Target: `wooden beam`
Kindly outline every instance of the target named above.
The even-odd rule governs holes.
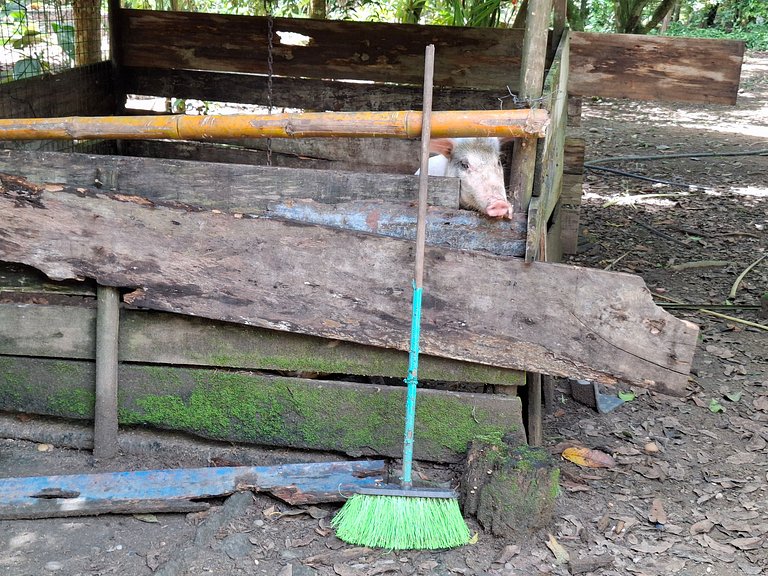
[[[670,101],[713,104],[735,104],[737,95],[745,42],[738,41],[621,34],[602,34],[573,32],[571,44],[572,56],[568,90],[571,95],[605,97],[657,101]]]
[[[506,94],[505,85],[517,86],[521,60],[522,30],[469,28],[364,22],[313,20],[295,18],[274,18],[275,39],[273,68],[275,76],[341,80],[362,80],[400,84],[420,85],[423,77],[423,47],[437,40],[438,48],[435,75],[435,86],[496,90],[499,96]],[[120,66],[266,74],[268,69],[267,17],[259,17],[217,14],[121,9],[117,15],[119,33],[123,39]],[[286,32],[305,36],[305,43],[292,42],[280,36]]]
[[[402,457],[405,387],[276,376],[255,372],[128,363],[122,362],[119,367],[120,393],[120,424],[128,426],[145,426],[182,432],[213,440],[346,453],[352,456],[384,456],[396,458]],[[420,392],[419,407],[417,412],[415,458],[422,460],[457,463],[463,459],[469,442],[477,436],[508,437],[513,445],[525,444],[521,404],[519,397],[480,393],[467,393],[423,388]],[[94,362],[26,357],[0,356],[0,410],[92,421],[94,400]]]
[[[139,306],[402,350],[406,349],[410,318],[408,310],[412,242],[286,221],[238,218],[224,213],[182,210],[124,196],[92,195],[58,186],[42,191],[33,187],[1,193],[0,259],[35,266],[53,279],[92,277],[102,284],[130,288],[123,300]],[[423,353],[508,368],[523,369],[608,383],[620,380],[662,391],[684,393],[698,329],[655,307],[641,277],[562,265],[522,262],[516,259],[431,247],[427,251],[427,297],[423,309],[422,348]]]
[[[120,322],[119,358],[122,362],[234,369],[387,377],[401,380],[407,372],[407,353],[398,351],[321,338],[159,312],[123,309]],[[22,301],[17,304],[0,304],[0,355],[95,360],[95,309],[82,305],[30,305]],[[432,356],[421,355],[420,372],[422,380],[496,385],[509,389],[514,396],[518,385],[525,385],[520,372]],[[39,287],[36,293],[28,292],[37,302],[51,296]],[[32,282],[26,281],[25,290],[32,288]],[[7,296],[10,292],[0,289]]]
[[[154,201],[177,202],[199,207],[244,213],[268,209],[271,203],[307,198],[326,203],[336,203],[373,199],[391,202],[409,202],[417,195],[417,178],[412,175],[378,174],[302,169],[277,169],[260,166],[206,162],[67,153],[43,152],[4,151],[0,156],[0,173],[11,174],[42,183],[74,184],[92,191],[107,190],[122,194],[142,196]],[[458,179],[453,178],[430,178],[430,204],[457,208],[460,191]]]
[[[385,470],[384,460],[363,462],[328,462],[255,467],[249,466],[235,467],[151,470],[12,478],[0,478],[0,520],[97,515],[107,513],[142,513],[178,511],[201,508],[192,499],[219,497],[246,490],[270,493],[294,505],[343,501],[349,493],[363,487],[373,487],[382,481]]]
[[[418,109],[421,100],[420,87],[412,85],[394,85],[390,83],[366,83],[304,78],[273,77],[272,102],[274,106],[321,111],[352,111],[361,110],[376,111]],[[128,93],[144,95],[264,105],[267,101],[267,77],[263,75],[228,73],[213,71],[126,67],[122,72],[122,80]],[[499,97],[504,95],[503,87],[486,90],[447,87],[434,89],[434,110],[494,109],[499,107]]]

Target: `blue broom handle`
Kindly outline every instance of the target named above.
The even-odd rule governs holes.
[[[412,471],[414,436],[418,374],[418,365],[422,293],[422,287],[414,285],[412,312],[411,333],[409,352],[409,360],[408,373],[405,381],[407,388],[404,441],[402,486],[409,489],[412,485]]]

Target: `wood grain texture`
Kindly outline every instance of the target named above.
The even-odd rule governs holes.
[[[413,242],[284,221],[236,218],[226,213],[193,212],[152,204],[148,200],[87,194],[69,189],[50,189],[32,197],[5,192],[0,197],[0,259],[34,266],[55,280],[88,276],[103,285],[132,289],[124,300],[138,306],[395,349],[406,350],[410,328],[410,292]],[[641,277],[546,263],[526,263],[514,259],[434,247],[427,248],[421,350],[426,354],[498,366],[613,383],[619,380],[673,393],[683,393],[696,343],[697,326],[677,319],[654,305]]]
[[[303,169],[275,168],[261,166],[200,162],[196,161],[44,152],[5,151],[0,152],[0,171],[43,183],[57,183],[83,186],[94,191],[101,189],[114,191],[123,194],[144,196],[154,201],[174,201],[206,208],[238,212],[250,212],[267,209],[270,203],[296,198],[308,198],[327,203],[335,203],[369,199],[406,202],[417,197],[417,178],[412,175],[381,174]],[[430,178],[430,204],[458,207],[459,181],[454,178]]]
[[[745,44],[740,41],[685,38],[621,34],[601,34],[573,32],[571,43],[571,72],[567,91],[572,95],[715,104],[735,104]]]
[[[405,387],[277,376],[256,372],[143,364],[124,362],[119,365],[120,397],[120,424],[179,431],[214,440],[346,453],[353,456],[384,456],[397,458],[402,455]],[[415,458],[446,463],[462,461],[469,441],[478,436],[508,437],[513,445],[525,444],[520,397],[422,389],[417,410]],[[79,420],[93,420],[94,362],[30,357],[0,356],[0,409]]]
[[[321,111],[349,111],[364,110],[377,111],[418,109],[422,98],[420,86],[383,83],[372,84],[306,78],[273,77],[272,106]],[[155,96],[266,105],[268,101],[267,79],[265,75],[245,74],[195,70],[125,67],[120,72],[127,93]],[[499,97],[505,94],[503,87],[483,91],[470,88],[435,88],[433,110],[499,109]]]
[[[421,85],[423,74],[423,47],[433,42],[436,46],[435,86],[498,90],[500,96],[506,93],[507,84],[516,91],[520,67],[523,30],[463,28],[382,23],[275,18],[274,74],[278,76],[332,79],[348,79]],[[170,69],[185,69],[267,74],[267,17],[122,9],[117,15],[117,24],[122,43],[118,65]],[[281,31],[296,33],[310,38],[307,45],[296,45],[280,38]]]
[[[354,343],[263,329],[239,324],[219,322],[175,314],[123,309],[120,322],[119,358],[122,362],[272,371],[292,371],[389,377],[402,379],[407,372],[408,360],[406,352],[360,345]],[[95,359],[95,310],[84,306],[10,304],[0,304],[0,355],[88,360]],[[516,386],[525,384],[520,372],[421,354],[419,369],[421,380],[500,385],[510,389],[508,393],[514,395]],[[39,301],[45,297],[41,294],[34,298]]]

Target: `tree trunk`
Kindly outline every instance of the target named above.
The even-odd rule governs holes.
[[[75,44],[76,48],[75,61],[77,65],[85,65],[102,61],[101,46],[101,5],[100,0],[74,0],[73,7],[75,26]]]
[[[310,18],[315,19],[326,19],[327,15],[327,7],[326,0],[311,0],[311,5]]]
[[[642,33],[646,34],[653,30],[663,20],[668,21],[669,17],[673,11],[677,0],[663,0],[654,12],[651,18],[646,25],[642,26]],[[665,28],[663,28],[664,32]]]

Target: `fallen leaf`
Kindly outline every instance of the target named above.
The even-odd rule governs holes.
[[[711,399],[708,406],[709,410],[713,413],[717,413],[726,411],[725,410],[725,409],[720,403],[717,399]]]
[[[470,539],[468,543],[468,544],[472,545],[477,544],[477,543],[479,540],[479,532],[475,532]]]
[[[500,564],[505,564],[521,552],[521,547],[518,545],[506,545],[502,551],[500,555],[494,562]]]
[[[49,452],[53,450],[54,446],[50,444],[38,444],[37,447],[37,451],[42,452]]]
[[[743,538],[736,538],[729,541],[727,543],[741,550],[753,550],[757,549],[761,547],[764,540],[764,538],[760,537],[745,537]]]
[[[715,540],[707,534],[703,534],[698,537],[700,542],[711,549],[723,553],[727,554],[731,554],[735,553],[736,549],[732,546],[728,544],[724,544],[719,542]]]
[[[711,531],[715,524],[712,520],[708,519],[704,519],[697,522],[692,525],[689,530],[690,534],[693,535],[707,533]]]
[[[738,402],[741,398],[743,394],[740,390],[736,392],[729,392],[725,394],[725,397],[732,402]]]
[[[633,551],[650,554],[654,554],[666,552],[668,550],[674,545],[674,542],[668,541],[670,542],[664,541],[655,543],[651,543],[645,540],[639,544],[630,547]]]
[[[155,515],[151,514],[134,514],[133,517],[138,520],[142,522],[149,523],[159,523],[158,519]]]
[[[569,561],[569,554],[567,550],[560,544],[552,534],[548,534],[549,538],[546,545],[555,557],[555,564],[560,565],[565,563]]]
[[[616,462],[610,455],[598,450],[592,450],[584,447],[580,448],[572,447],[574,448],[568,448],[562,452],[562,457],[580,466],[595,468],[610,468],[615,467]]]
[[[761,396],[754,399],[753,402],[753,407],[759,411],[768,412],[768,396]]]
[[[648,513],[648,518],[652,523],[657,524],[664,525],[667,521],[667,517],[663,507],[663,501],[659,498],[655,498],[652,503],[649,514]]]
[[[629,391],[620,391],[618,394],[618,398],[624,401],[625,402],[629,402],[635,399],[636,395],[633,392]]]
[[[729,359],[734,357],[735,353],[731,350],[726,348],[713,345],[709,345],[704,349],[709,353],[714,355],[722,359]]]

